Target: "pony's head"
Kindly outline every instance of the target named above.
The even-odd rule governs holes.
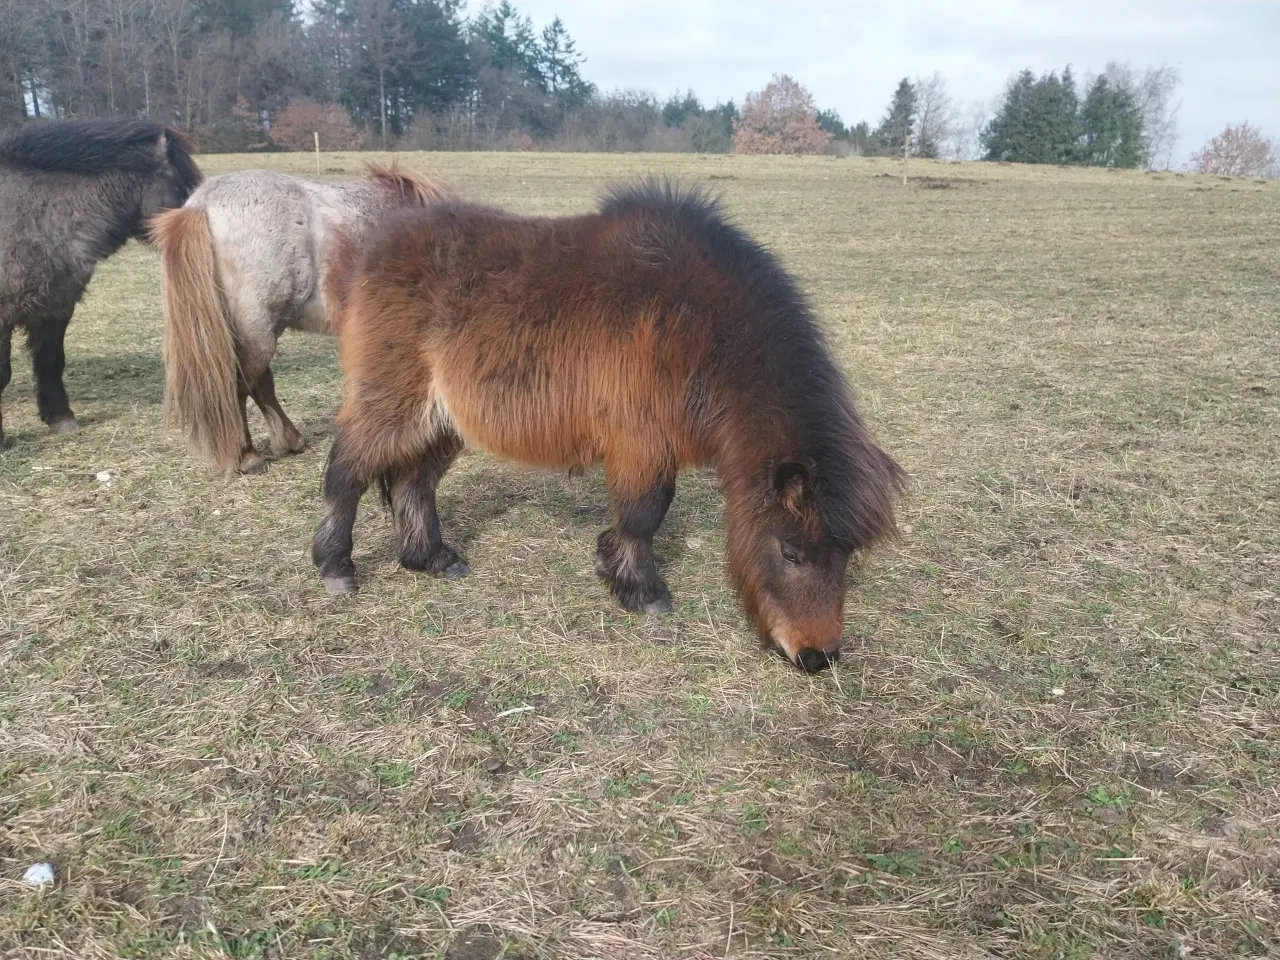
[[[201,172],[192,157],[185,139],[171,128],[160,129],[152,147],[154,164],[149,169],[150,176],[143,182],[139,205],[139,221],[142,226],[138,233],[138,239],[147,239],[146,226],[153,217],[166,210],[182,206],[202,179]]]
[[[837,542],[824,523],[810,466],[792,459],[771,466],[764,484],[749,497],[731,498],[727,508],[730,574],[764,645],[776,647],[789,661],[811,673],[823,669],[838,659],[842,640],[846,571],[853,550],[850,545]]]
[[[893,502],[905,486],[905,474],[895,460],[873,443],[857,419],[850,421],[851,435],[838,460],[826,454],[818,461],[791,457],[770,461],[747,482],[728,486],[726,508],[730,575],[764,644],[775,648],[791,662],[811,673],[824,669],[837,660],[841,649],[848,563],[854,554],[898,535]],[[830,470],[838,461],[840,470]]]

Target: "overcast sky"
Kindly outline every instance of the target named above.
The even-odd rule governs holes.
[[[1027,66],[1038,73],[1072,64],[1077,77],[1101,71],[1108,60],[1128,60],[1136,67],[1173,64],[1182,74],[1175,167],[1225,125],[1248,120],[1271,136],[1280,136],[1280,2],[1270,0],[1004,0],[864,2],[828,0],[514,0],[539,29],[559,14],[587,60],[583,75],[605,91],[619,86],[647,90],[662,96],[690,87],[706,102],[732,99],[741,106],[744,95],[763,86],[774,72],[789,73],[812,90],[820,108],[835,108],[848,124],[863,119],[876,125],[900,77],[942,72],[957,102],[988,101],[1000,93],[1011,74]]]

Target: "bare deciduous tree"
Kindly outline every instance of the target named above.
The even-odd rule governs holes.
[[[326,150],[358,150],[363,144],[363,134],[354,124],[348,111],[336,104],[321,104],[306,100],[300,100],[292,103],[280,112],[272,129],[272,138],[280,146],[290,150],[307,151],[313,148],[313,136],[318,134],[322,148]]]
[[[733,152],[744,154],[821,154],[833,136],[818,125],[816,108],[812,93],[788,75],[776,75],[763,90],[746,95],[741,115],[734,127]]]
[[[1178,138],[1177,115],[1182,103],[1174,99],[1182,77],[1177,69],[1166,64],[1138,71],[1127,62],[1108,61],[1103,75],[1112,87],[1126,92],[1134,100],[1142,119],[1144,149],[1147,169],[1168,168],[1171,164],[1172,152]],[[1086,78],[1085,90],[1092,85],[1091,78]]]
[[[1280,161],[1276,144],[1264,137],[1261,131],[1246,122],[1236,126],[1228,126],[1191,157],[1192,168],[1195,172],[1225,176],[1275,176],[1279,173]]]
[[[933,158],[940,156],[947,141],[951,138],[957,119],[957,112],[953,102],[947,91],[945,80],[940,73],[935,71],[930,77],[916,77],[913,83],[916,95],[916,117],[913,138],[912,151],[915,156]]]
[[[386,149],[388,130],[388,103],[387,78],[409,55],[410,42],[397,11],[390,0],[355,0],[358,47],[363,56],[365,68],[370,75],[371,86],[376,88],[370,92],[376,97],[382,147]]]
[[[972,101],[961,109],[957,109],[950,135],[945,144],[945,155],[952,159],[964,161],[978,159],[982,154],[981,133],[997,108],[997,104],[990,101]]]

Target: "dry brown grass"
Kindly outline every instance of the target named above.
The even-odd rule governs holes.
[[[257,478],[215,479],[160,430],[160,308],[155,255],[134,245],[102,268],[71,329],[68,383],[84,430],[50,438],[36,419],[25,369],[6,393],[6,424],[15,445],[0,461],[0,952],[14,957],[641,958],[660,957],[1206,957],[1275,955],[1280,914],[1280,620],[1276,602],[1280,568],[1280,185],[1204,178],[917,163],[905,190],[892,163],[824,159],[410,155],[401,161],[454,182],[466,195],[545,215],[587,209],[606,180],[660,170],[722,186],[732,211],[804,278],[884,442],[914,475],[903,545],[873,557],[852,594],[842,669],[812,679],[759,652],[724,582],[720,502],[710,477],[685,476],[657,546],[679,610],[650,621],[621,613],[589,572],[594,535],[605,515],[600,479],[536,475],[469,454],[442,487],[444,522],[476,572],[461,583],[417,578],[396,567],[389,519],[370,498],[357,533],[365,589],[348,603],[326,599],[306,556],[339,381],[329,341],[288,337],[279,363],[278,390],[313,446]],[[16,882],[28,864],[47,857],[59,868],[56,888],[36,894]],[[265,162],[312,170],[310,157],[204,158],[210,172]],[[360,157],[326,156],[328,172],[360,173]]]

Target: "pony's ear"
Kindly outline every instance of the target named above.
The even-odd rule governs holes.
[[[801,515],[810,498],[811,477],[808,468],[798,461],[787,460],[776,466],[774,473],[774,486],[781,502],[788,511],[797,516]]]

